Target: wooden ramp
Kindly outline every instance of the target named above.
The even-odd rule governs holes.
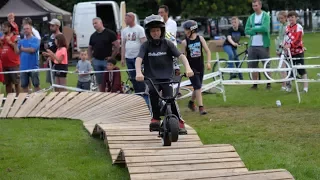
[[[248,171],[234,147],[228,144],[203,145],[195,130],[191,127],[187,125],[188,135],[179,136],[179,141],[168,147],[161,146],[161,139],[157,137],[157,132],[150,132],[148,127],[150,118],[149,110],[143,98],[137,95],[117,94],[112,93],[74,92],[64,92],[58,93],[55,92],[51,93],[38,93],[29,95],[22,93],[17,97],[13,94],[9,94],[6,99],[1,108],[0,118],[19,118],[30,117],[77,119],[83,121],[84,126],[91,135],[97,135],[103,138],[112,158],[113,163],[126,163],[132,180],[155,180],[159,179],[174,180],[208,179],[219,180],[291,180],[295,178],[287,171],[282,169],[261,171]],[[4,98],[1,94],[0,98]]]

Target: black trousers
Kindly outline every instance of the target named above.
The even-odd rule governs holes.
[[[150,104],[151,102],[152,115],[154,119],[160,120],[161,112],[160,113],[159,99],[160,98],[157,93],[153,86],[149,83],[151,82],[146,82],[149,92]],[[162,91],[162,96],[165,97],[172,97],[173,95],[173,89],[171,85],[169,84],[158,84],[160,85],[155,85],[158,90],[158,91]],[[178,106],[176,102],[171,105],[172,111],[172,113],[178,117],[180,120],[181,118]],[[167,82],[170,80],[167,80],[163,82]]]

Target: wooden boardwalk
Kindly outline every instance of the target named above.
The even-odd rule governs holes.
[[[287,171],[282,169],[258,171],[248,171],[234,147],[228,144],[203,145],[195,130],[191,127],[187,125],[188,135],[179,136],[179,141],[168,147],[161,146],[161,139],[157,137],[157,132],[150,132],[148,127],[150,119],[149,110],[142,97],[134,95],[106,93],[74,92],[63,92],[59,93],[54,92],[50,93],[38,93],[29,95],[22,93],[15,99],[15,94],[9,94],[6,99],[2,104],[0,118],[20,118],[31,117],[54,118],[65,118],[82,120],[85,127],[91,135],[97,135],[103,138],[112,157],[113,163],[126,163],[132,180],[155,180],[159,179],[174,180],[208,179],[217,180],[291,180],[295,178]],[[0,95],[1,100],[4,95]]]

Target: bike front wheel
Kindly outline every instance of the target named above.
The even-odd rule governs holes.
[[[290,77],[291,73],[291,71],[285,70],[281,71],[282,67],[283,69],[290,68],[290,66],[288,62],[284,60],[283,59],[282,64],[278,64],[281,62],[277,60],[268,60],[264,65],[264,69],[270,68],[273,69],[278,69],[279,67],[279,71],[269,72],[264,72],[265,75],[267,79],[271,80],[275,80],[288,79]]]

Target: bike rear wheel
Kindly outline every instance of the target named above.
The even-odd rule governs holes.
[[[269,73],[268,72],[264,72],[265,75],[267,79],[271,80],[275,80],[288,79],[290,77],[291,73],[290,69],[289,71],[277,71]],[[280,67],[280,69],[283,68],[290,68],[290,66],[288,62],[284,60],[281,66],[279,63],[281,63],[277,60],[268,60],[264,65],[264,69],[270,68],[272,69],[276,69]]]
[[[219,70],[219,64],[217,63],[220,63],[220,68],[227,68],[228,66],[228,61],[225,59],[219,59],[219,62],[215,62],[212,69],[212,72],[218,72]],[[231,73],[222,73],[221,75],[223,80],[229,80],[231,76]],[[214,82],[215,81],[221,78],[217,76],[218,77],[213,77]]]

